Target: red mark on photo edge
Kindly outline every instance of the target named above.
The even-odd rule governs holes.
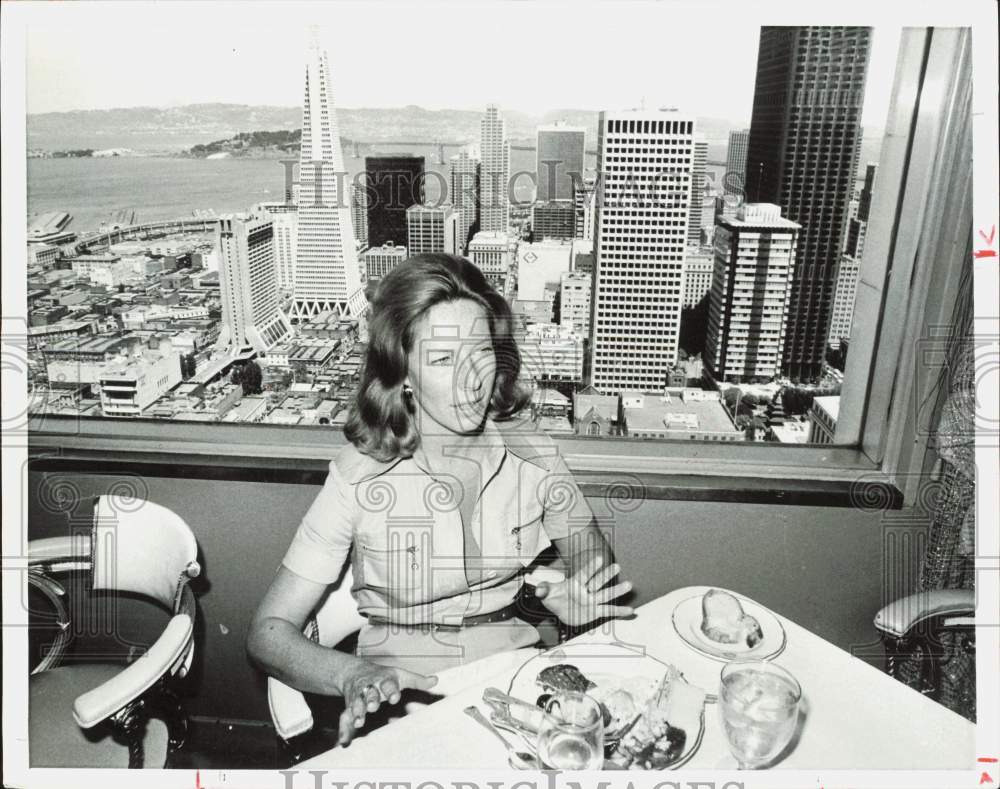
[[[992,226],[988,237],[981,229],[978,232],[981,238],[985,241],[988,246],[992,246],[996,232],[996,225]],[[982,250],[976,250],[974,253],[974,258],[997,257],[997,251],[990,249],[984,249]]]
[[[990,784],[994,783],[993,779],[988,772],[983,771],[980,776],[979,785],[986,783]],[[994,757],[979,757],[976,762],[990,764],[997,763],[998,759]]]
[[[197,771],[196,772],[196,778],[195,789],[201,789],[200,778],[200,770],[199,770]]]

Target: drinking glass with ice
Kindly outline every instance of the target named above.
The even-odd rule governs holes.
[[[756,769],[768,763],[782,751],[791,739],[795,731],[801,694],[799,683],[788,671],[773,663],[761,660],[745,660],[728,663],[722,670],[719,697],[719,709],[727,742],[741,769]]]

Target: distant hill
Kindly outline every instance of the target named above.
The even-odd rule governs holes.
[[[301,108],[295,107],[259,106],[232,104],[195,104],[168,108],[142,107],[36,114],[26,116],[28,149],[61,150],[88,148],[99,149],[126,147],[141,151],[177,151],[232,138],[238,134],[263,130],[290,131],[301,128]],[[436,141],[462,144],[478,140],[481,112],[464,110],[432,110],[410,105],[402,108],[339,108],[337,114],[342,137],[367,141]],[[587,146],[592,149],[596,146],[597,111],[559,108],[538,116],[511,110],[504,110],[510,138],[516,143],[528,144],[534,141],[536,126],[558,120],[587,129]],[[710,140],[725,140],[728,130],[741,124],[722,119],[699,118],[699,127]]]
[[[139,152],[183,152],[202,145],[201,156],[224,151],[236,154],[246,146],[231,142],[255,134],[276,134],[272,141],[263,143],[262,148],[281,146],[288,154],[296,149],[293,133],[301,127],[301,108],[293,107],[262,106],[216,103],[164,108],[140,107],[27,115],[27,148],[47,151],[129,149]],[[398,108],[339,108],[337,114],[342,138],[367,142],[409,142],[462,144],[479,141],[480,110],[431,110],[411,105]],[[566,108],[535,115],[512,110],[503,110],[509,136],[515,145],[533,146],[537,126],[560,120],[587,130],[586,149],[594,151],[599,112]],[[724,162],[729,130],[748,127],[748,119],[741,122],[711,117],[699,117],[698,129],[708,139],[708,161]],[[877,160],[882,134],[881,129],[866,128],[861,153],[861,173],[865,162]]]

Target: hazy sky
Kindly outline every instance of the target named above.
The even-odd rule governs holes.
[[[796,3],[794,14],[779,4],[744,3],[716,4],[667,1],[604,4],[539,2],[392,3],[388,2],[258,3],[120,2],[48,3],[33,7],[27,28],[26,101],[28,113],[135,106],[164,106],[209,102],[300,105],[306,25],[322,24],[322,39],[329,51],[337,103],[345,107],[388,107],[415,104],[429,108],[481,109],[487,102],[532,113],[559,108],[599,109],[632,106],[672,106],[697,115],[749,120],[760,24],[837,23],[827,4]],[[865,18],[875,29],[863,123],[881,127],[885,119],[901,25]]]

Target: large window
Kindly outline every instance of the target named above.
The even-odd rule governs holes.
[[[732,255],[731,262],[717,260],[700,317],[681,309],[682,279],[662,297],[670,301],[657,330],[675,332],[681,349],[698,330],[721,332],[709,345],[744,360],[746,375],[732,374],[703,356],[673,357],[660,390],[631,391],[628,383],[645,381],[618,337],[605,353],[585,336],[586,362],[557,377],[540,370],[533,409],[541,427],[557,435],[574,468],[585,474],[640,461],[649,473],[845,482],[870,473],[891,483],[900,472],[920,469],[936,391],[934,377],[919,369],[922,343],[959,308],[971,263],[971,36],[968,28],[904,30],[893,75],[869,72],[868,80],[894,80],[873,183],[858,149],[829,145],[837,113],[857,110],[846,122],[857,124],[861,106],[817,92],[811,119],[802,107],[789,129],[816,135],[786,152],[767,149],[763,132],[750,132],[750,163],[787,162],[780,199],[803,204],[797,228],[765,242],[758,230],[735,251],[732,228],[768,222],[721,202],[713,255]],[[365,347],[364,321],[325,312],[297,320],[294,339],[220,362],[217,350],[229,312],[253,320],[253,314],[228,305],[241,295],[219,296],[227,274],[217,255],[213,221],[171,227],[155,222],[143,232],[103,230],[53,250],[54,243],[29,244],[26,368],[32,418],[30,440],[39,451],[100,452],[112,449],[149,463],[176,457],[243,458],[247,466],[266,465],[264,458],[320,460],[345,439],[338,431],[358,379]],[[177,357],[178,375],[149,377],[136,395],[140,416],[106,419],[107,405],[125,394],[109,391],[101,406],[102,374],[119,369],[139,378],[165,354]],[[820,202],[797,179],[819,175],[793,168],[795,152],[807,148],[827,164],[830,193]],[[617,237],[630,231],[610,205],[596,211],[594,288],[601,278],[601,216]],[[768,294],[775,292],[789,304],[781,330],[769,320],[752,325]],[[588,418],[583,404],[602,395],[620,398],[614,416],[599,424]],[[607,279],[613,297],[641,299],[642,283],[632,275]],[[758,83],[753,122],[763,130],[777,108]],[[539,300],[512,298],[515,315],[525,324],[538,321]],[[586,388],[594,359],[621,385]],[[793,275],[786,256],[797,233],[800,260],[789,288],[774,283]],[[611,132],[624,135],[649,120],[613,120]],[[561,361],[557,338],[548,340],[542,365]],[[60,217],[33,228],[58,240]],[[655,342],[643,351],[643,366],[659,365]],[[527,360],[541,353],[525,332],[521,345]],[[562,395],[562,406],[540,407],[552,390]],[[903,404],[931,399],[932,406],[913,413]],[[753,201],[752,172],[748,164],[744,201]],[[530,272],[514,270],[509,278],[524,287]],[[845,255],[847,238],[857,254],[859,233],[864,238],[861,254]],[[606,327],[598,293],[595,326]],[[831,336],[834,315],[841,315],[840,336]],[[504,256],[505,271],[519,257],[513,250]],[[684,121],[677,132],[692,135],[696,127]],[[839,175],[844,166],[856,177],[853,185]],[[627,334],[633,324],[619,321],[614,331]],[[579,355],[579,341],[567,338],[567,349]],[[603,314],[618,315],[614,298]],[[261,209],[277,218],[283,206]],[[684,237],[683,221],[670,231]]]

